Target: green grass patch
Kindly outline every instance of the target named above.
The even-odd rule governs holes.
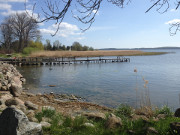
[[[46,117],[51,119],[50,124],[51,122],[51,126],[48,128],[43,128],[43,131],[44,135],[133,135],[146,135],[148,132],[148,127],[152,127],[156,129],[158,133],[158,135],[176,135],[177,133],[173,131],[171,131],[170,127],[170,123],[173,122],[180,122],[180,118],[176,118],[172,116],[172,113],[170,109],[166,106],[163,107],[159,109],[154,110],[154,116],[152,117],[155,117],[159,114],[165,114],[168,116],[163,119],[159,119],[158,121],[153,121],[153,118],[152,118],[147,121],[140,118],[140,119],[136,120],[132,120],[130,116],[133,114],[133,110],[130,106],[121,104],[115,111],[116,116],[119,116],[122,120],[122,126],[120,126],[114,129],[110,129],[106,128],[105,124],[107,120],[108,119],[96,121],[98,120],[90,120],[88,119],[84,116],[76,116],[75,118],[67,117],[69,116],[64,116],[59,113],[57,113],[53,110],[43,110],[40,112],[36,114],[36,118],[40,121],[42,120],[42,117]],[[84,124],[87,123],[93,124],[93,126],[88,126]]]

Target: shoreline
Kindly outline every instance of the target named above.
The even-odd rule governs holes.
[[[43,135],[43,133],[47,135],[51,134],[62,134],[66,133],[67,135],[75,133],[79,135],[84,134],[97,134],[102,135],[107,134],[143,134],[152,135],[150,134],[165,135],[163,134],[171,135],[171,133],[176,133],[180,134],[180,109],[179,107],[174,114],[171,110],[166,106],[162,108],[156,108],[155,110],[150,106],[143,106],[139,108],[133,108],[127,105],[122,105],[115,109],[103,106],[96,104],[85,102],[81,102],[81,98],[73,95],[57,94],[50,93],[48,94],[40,94],[42,93],[35,94],[29,93],[22,90],[22,83],[25,82],[25,78],[19,73],[13,65],[0,63],[0,134],[4,134],[11,135],[12,133],[8,134],[12,129],[12,127],[15,127],[15,134]],[[2,87],[5,89],[2,92]]]

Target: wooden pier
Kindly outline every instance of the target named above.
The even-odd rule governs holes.
[[[0,61],[5,63],[9,63],[10,64],[23,66],[24,65],[50,65],[71,64],[75,64],[92,63],[109,63],[126,62],[130,62],[130,58],[126,58],[121,56],[117,56],[117,58],[111,58],[95,57],[96,58],[90,57],[86,57],[82,58],[76,57],[58,57],[50,58],[44,57],[46,58],[38,57],[34,57],[18,58],[0,58]]]

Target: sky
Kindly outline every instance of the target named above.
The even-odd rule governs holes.
[[[170,36],[169,29],[170,23],[180,21],[180,9],[176,11],[174,3],[177,0],[171,0],[170,6],[167,12],[161,14],[156,11],[157,7],[153,8],[146,14],[145,11],[154,4],[149,0],[144,1],[140,0],[131,0],[131,2],[123,8],[118,7],[105,0],[101,3],[101,6],[95,18],[95,21],[92,25],[87,31],[83,32],[80,30],[89,27],[83,24],[76,20],[73,16],[76,15],[77,11],[75,3],[73,3],[60,26],[58,33],[54,37],[50,36],[56,31],[57,26],[55,25],[55,21],[44,22],[38,25],[42,35],[42,42],[45,43],[46,39],[49,39],[52,44],[55,40],[59,40],[63,45],[70,46],[75,41],[79,42],[83,45],[91,46],[96,49],[105,48],[137,48],[146,47],[146,48],[174,46],[180,47],[180,32],[173,36]],[[0,24],[4,18],[8,16],[17,12],[21,13],[25,11],[25,0],[0,0]],[[44,18],[42,8],[47,11],[45,1],[47,0],[26,0],[27,11],[32,15],[32,12],[35,17],[40,16],[40,20]],[[59,3],[59,8],[62,8],[62,3]],[[36,2],[33,12],[33,6]]]

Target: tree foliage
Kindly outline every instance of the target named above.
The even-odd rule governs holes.
[[[24,48],[28,46],[28,42],[36,37],[37,37],[41,34],[40,33],[38,29],[38,25],[34,19],[30,17],[25,13],[17,13],[8,17],[2,22],[1,27],[1,38],[3,42],[5,48],[6,47],[8,46],[8,49],[12,48],[12,44],[14,41],[18,41],[18,45],[17,46],[16,51],[21,52],[23,49]]]

